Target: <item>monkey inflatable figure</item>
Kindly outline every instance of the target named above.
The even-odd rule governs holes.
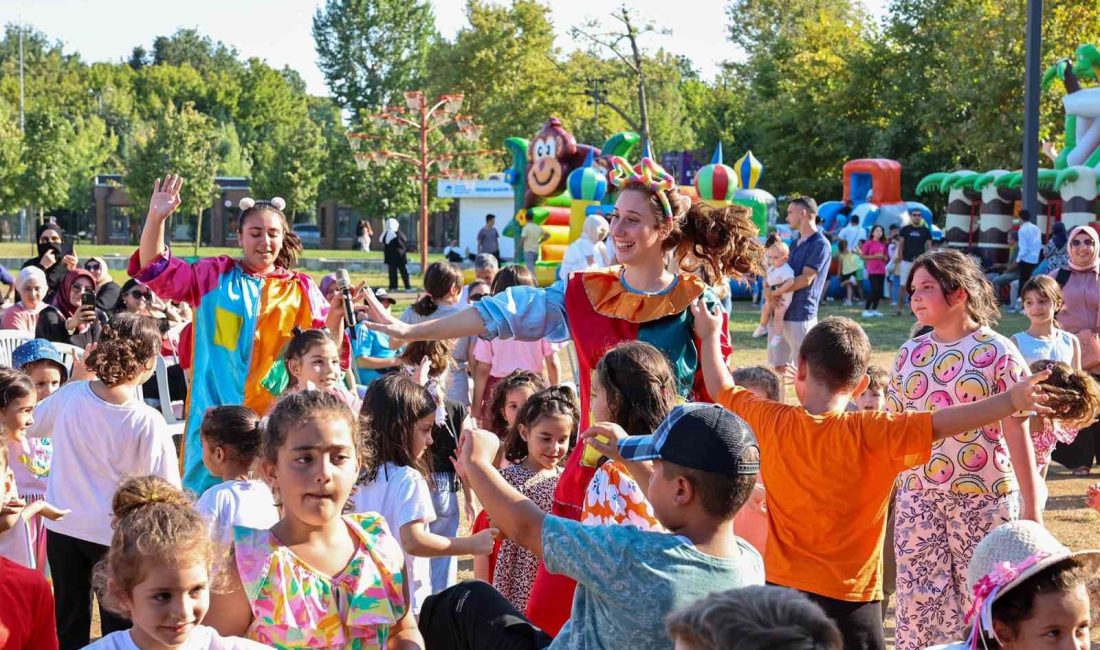
[[[565,189],[568,176],[573,169],[583,166],[590,149],[598,158],[600,150],[588,145],[578,144],[572,134],[564,129],[559,118],[551,116],[540,131],[530,143],[528,150],[527,192],[525,198],[525,207],[530,208],[538,204],[539,200],[558,195]]]

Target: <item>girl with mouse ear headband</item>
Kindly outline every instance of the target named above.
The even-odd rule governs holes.
[[[702,383],[689,306],[700,297],[709,305],[719,304],[715,295],[696,274],[665,269],[665,254],[673,250],[678,257],[688,253],[715,270],[711,277],[740,277],[760,272],[762,249],[748,209],[742,206],[715,208],[693,201],[677,189],[674,178],[648,156],[633,168],[622,158],[612,159],[611,184],[619,189],[614,208],[608,219],[610,226],[608,246],[613,249],[620,266],[575,272],[548,288],[518,286],[480,300],[470,308],[451,316],[412,325],[399,322],[368,297],[373,312],[369,327],[403,340],[442,340],[474,336],[523,340],[573,341],[578,359],[578,392],[581,404],[581,422],[588,422],[592,371],[606,350],[622,341],[643,340],[662,350],[675,370],[675,389],[680,398],[709,401]],[[554,635],[568,617],[575,583],[563,576],[555,576],[540,568],[531,596],[528,614],[535,624]],[[583,446],[578,446],[569,458],[556,489],[552,514],[579,520],[584,493],[595,469],[580,465]],[[722,338],[724,355],[732,351],[727,335]]]
[[[190,263],[174,256],[164,241],[167,220],[179,206],[183,178],[170,174],[155,183],[139,248],[130,259],[129,273],[166,300],[185,301],[194,308],[192,352],[189,362],[194,373],[188,396],[189,409],[183,451],[184,486],[198,494],[218,482],[203,466],[199,430],[203,413],[211,407],[233,404],[245,405],[258,413],[268,413],[276,400],[271,379],[295,326],[305,329],[326,327],[340,346],[343,365],[348,366],[340,293],[328,303],[310,276],[294,269],[303,247],[284,213],[284,199],[257,200],[247,196],[239,202],[240,214],[237,231],[241,255],[210,257]]]

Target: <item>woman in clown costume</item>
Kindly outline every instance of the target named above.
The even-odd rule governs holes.
[[[202,259],[191,265],[173,256],[164,242],[165,222],[180,204],[181,177],[174,175],[156,181],[138,251],[130,258],[129,273],[165,299],[188,302],[194,308],[192,376],[188,397],[189,409],[183,448],[184,486],[198,494],[218,482],[203,466],[199,428],[205,411],[213,406],[242,404],[261,414],[269,411],[285,382],[280,356],[295,327],[307,328],[326,327],[342,341],[343,309],[331,309],[309,275],[292,271],[303,245],[290,229],[283,211],[284,200],[258,201],[243,198],[237,236],[243,252],[239,259],[224,256]]]
[[[472,307],[447,318],[414,325],[397,322],[369,298],[374,314],[370,326],[400,340],[441,340],[476,335],[486,338],[573,340],[578,359],[582,423],[589,424],[589,403],[592,370],[606,350],[623,341],[640,340],[654,345],[669,358],[679,393],[684,399],[709,401],[698,366],[698,346],[693,334],[689,306],[700,298],[710,306],[719,302],[696,274],[669,272],[665,259],[670,253],[677,259],[690,255],[708,267],[712,277],[739,277],[758,273],[762,250],[748,209],[741,206],[714,208],[693,201],[677,190],[674,179],[648,157],[633,169],[621,158],[614,158],[609,180],[620,191],[610,218],[610,237],[619,266],[574,273],[549,288],[516,287],[496,296],[483,298]],[[574,584],[566,578],[539,571],[527,615],[544,630],[555,635],[568,617]],[[571,453],[554,495],[553,514],[578,520],[586,488],[595,470],[579,464],[583,449],[580,445]],[[722,337],[724,354],[731,352],[727,336]]]

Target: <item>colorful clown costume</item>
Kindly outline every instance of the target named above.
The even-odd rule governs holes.
[[[474,303],[487,329],[486,338],[515,338],[521,340],[537,340],[546,336],[553,341],[572,340],[577,354],[580,375],[576,378],[581,406],[581,431],[590,423],[589,400],[593,371],[605,351],[622,342],[643,341],[659,349],[669,361],[679,396],[692,401],[711,401],[706,393],[698,361],[699,343],[693,333],[693,320],[689,307],[700,296],[710,309],[719,302],[698,276],[682,273],[664,290],[650,294],[629,287],[621,266],[607,269],[575,273],[545,290],[531,287],[516,287]],[[575,583],[566,577],[550,574],[541,566],[531,595],[527,614],[535,624],[551,634],[556,634],[568,617]],[[595,469],[580,465],[583,448],[578,445],[570,455],[555,491],[552,514],[578,521],[587,488]],[[728,316],[723,314],[722,354],[727,357],[731,351],[728,338]]]
[[[199,495],[218,481],[203,466],[200,427],[205,411],[214,406],[243,404],[262,416],[269,411],[282,387],[283,367],[281,356],[296,326],[305,329],[323,326],[329,306],[309,275],[278,269],[267,275],[250,274],[238,260],[225,256],[203,259],[190,265],[166,252],[142,269],[136,252],[130,259],[129,273],[165,299],[188,302],[194,310],[191,376],[188,398],[188,415],[184,437],[182,468],[184,486]]]

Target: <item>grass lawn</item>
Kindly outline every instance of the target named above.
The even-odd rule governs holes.
[[[367,253],[356,250],[306,249],[303,256],[310,258],[343,259],[353,259],[357,260],[372,259],[383,260],[382,250],[373,250]],[[124,245],[101,245],[82,243],[77,243],[75,247],[78,256],[82,259],[92,256],[129,256],[136,250],[136,246]],[[15,257],[30,258],[35,251],[31,244],[24,242],[0,242],[0,257]],[[240,247],[200,247],[199,254],[204,257],[224,255],[239,256],[241,251]],[[193,245],[178,243],[173,247],[180,255],[187,256],[194,255]],[[428,255],[430,261],[443,260],[443,254],[433,253]],[[411,263],[419,260],[416,252],[410,252],[409,257]]]

